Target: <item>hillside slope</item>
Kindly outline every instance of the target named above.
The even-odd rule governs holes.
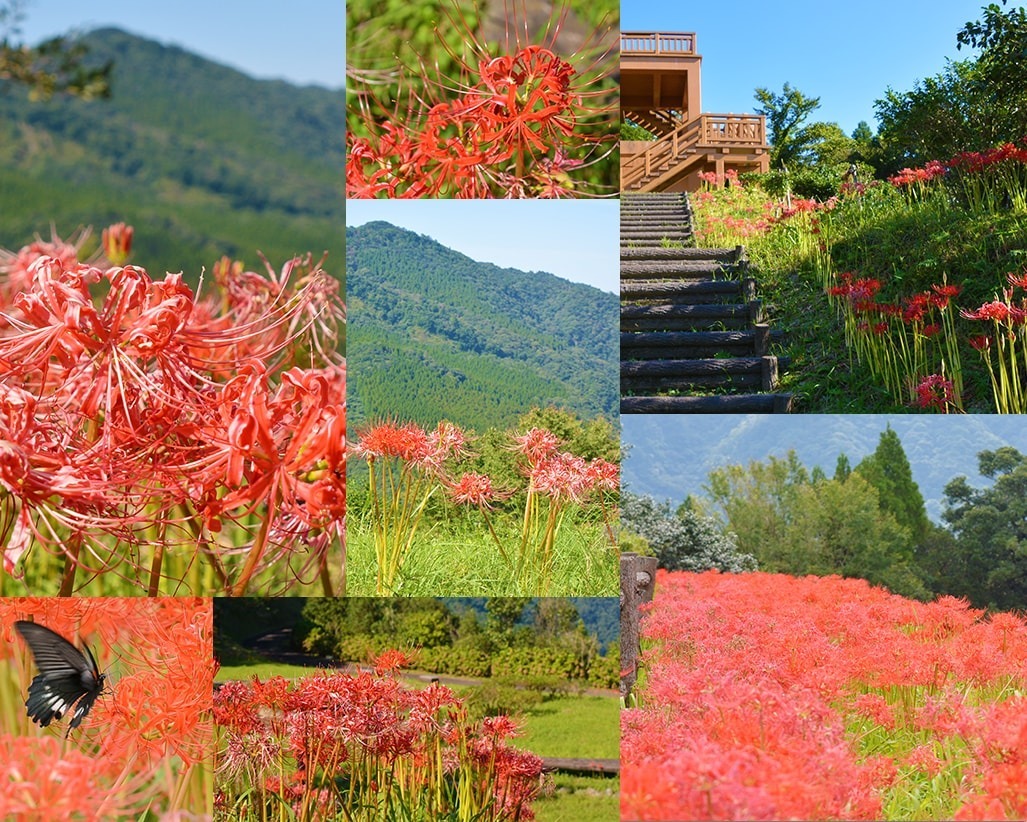
[[[506,427],[534,405],[556,405],[588,418],[601,414],[616,418],[618,398],[618,296],[540,272],[523,272],[477,262],[422,235],[379,221],[347,229],[349,400],[350,417],[358,422],[392,416],[431,425],[443,418],[481,431],[490,426]]]
[[[136,262],[157,271],[184,269],[191,280],[223,254],[243,259],[250,267],[260,263],[255,251],[262,250],[276,267],[296,253],[331,251],[327,269],[342,276],[344,92],[313,87],[298,87],[279,81],[258,80],[180,49],[108,28],[84,36],[92,61],[114,60],[111,100],[88,102],[67,98],[31,103],[22,89],[6,87],[0,101],[0,247],[19,247],[53,223],[63,237],[80,225],[101,226],[116,220],[136,225]]]

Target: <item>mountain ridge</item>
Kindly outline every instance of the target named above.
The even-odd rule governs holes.
[[[816,465],[832,477],[838,455],[844,452],[853,466],[877,447],[879,436],[888,424],[898,434],[931,518],[937,521],[941,512],[944,485],[957,476],[966,476],[971,486],[982,487],[990,483],[977,472],[977,453],[1009,445],[1027,454],[1027,431],[1018,417],[991,415],[797,415],[792,418],[754,415],[674,419],[626,415],[622,418],[623,440],[629,446],[623,463],[623,481],[631,492],[679,502],[688,494],[702,495],[708,472],[715,467],[766,459],[772,454],[781,458],[792,448],[810,471]],[[680,455],[677,460],[668,460],[668,454]]]
[[[251,267],[259,266],[258,249],[277,267],[297,253],[330,251],[328,270],[342,278],[342,226],[344,222],[344,92],[258,79],[180,48],[107,27],[82,35],[90,63],[113,60],[111,100],[86,101],[65,97],[30,103],[24,89],[7,86],[0,98],[0,184],[8,195],[0,203],[0,245],[17,248],[53,223],[64,237],[83,224],[98,229],[110,222],[123,221],[136,225],[135,262],[155,271],[182,270],[193,280],[223,254],[242,259]]]
[[[526,272],[477,261],[422,234],[379,220],[346,229],[346,244],[349,311],[348,348],[352,388],[349,394],[351,415],[356,422],[390,415],[431,425],[442,418],[478,429],[511,424],[534,405],[565,407],[585,417],[604,415],[615,419],[618,400],[617,349],[618,297],[587,285],[573,283],[546,272]]]

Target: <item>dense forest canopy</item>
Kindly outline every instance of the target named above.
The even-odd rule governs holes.
[[[524,272],[477,262],[422,235],[379,221],[346,230],[346,250],[351,320],[349,324],[350,414],[354,423],[392,416],[431,425],[443,419],[481,431],[488,427],[509,425],[533,406],[565,408],[582,416],[616,418],[619,392],[617,319],[619,307],[617,296],[543,272]]]

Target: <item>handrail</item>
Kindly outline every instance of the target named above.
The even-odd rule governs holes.
[[[717,149],[747,147],[767,149],[765,115],[701,114],[697,119],[682,124],[675,129],[662,136],[642,152],[623,161],[621,177],[622,189],[628,190],[636,183],[664,171],[686,154],[693,154],[706,149]]]
[[[644,32],[621,32],[621,55],[645,55],[690,56],[696,54],[696,37],[695,33],[678,32],[674,33]]]
[[[766,136],[765,115],[709,114],[705,113],[700,116],[702,136],[700,144],[711,146],[735,146],[740,145],[767,148]]]

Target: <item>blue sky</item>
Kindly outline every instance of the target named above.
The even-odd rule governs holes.
[[[619,205],[617,200],[449,200],[427,201],[405,200],[347,200],[347,226],[354,227],[377,219],[425,235],[476,260],[526,271],[544,271],[574,282],[586,283],[612,293],[619,293]]]
[[[754,89],[762,86],[778,93],[786,81],[810,97],[821,97],[821,107],[812,114],[812,119],[838,123],[848,135],[864,119],[876,132],[873,101],[884,96],[888,86],[900,92],[912,89],[916,81],[942,72],[947,58],[963,59],[976,53],[957,50],[956,35],[967,21],[980,19],[985,0],[862,0],[858,3],[821,0],[686,2],[679,0],[621,0],[622,31],[696,32],[698,52],[703,56],[702,81],[702,110],[711,113],[750,113],[755,108]],[[1005,9],[1019,5],[1012,0]]]
[[[168,44],[173,44],[261,79],[284,79],[300,85],[314,84],[330,88],[344,87],[344,0],[291,0],[273,3],[238,0],[45,0],[26,0],[20,40],[30,43],[71,30],[83,32],[102,26],[114,26]]]

